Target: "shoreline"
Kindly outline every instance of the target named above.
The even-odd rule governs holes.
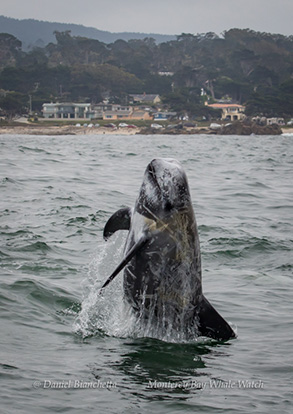
[[[140,131],[140,128],[126,129],[112,129],[104,127],[94,128],[70,126],[55,126],[33,125],[15,125],[13,126],[0,126],[0,135],[6,134],[11,135],[11,134],[18,135],[42,135],[46,136],[77,135],[134,135]]]
[[[140,134],[143,129],[139,127],[135,128],[124,128],[112,129],[105,127],[92,128],[71,126],[55,126],[33,125],[14,125],[12,126],[0,126],[0,135],[30,135],[53,136],[76,135],[78,136],[83,135],[123,135],[127,136]],[[174,132],[170,133],[170,135],[195,135],[200,134],[213,135],[211,134],[219,135],[223,135],[225,134],[220,134],[208,127],[198,127],[187,130],[181,130],[174,134]],[[293,134],[293,128],[282,128],[282,134]],[[152,133],[151,131],[148,135],[153,135],[160,134],[160,131],[156,130]],[[163,135],[169,135],[165,131]]]

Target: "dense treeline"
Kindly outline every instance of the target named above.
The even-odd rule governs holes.
[[[179,111],[186,111],[191,115],[204,114],[201,96],[202,88],[213,100],[228,96],[234,101],[246,104],[246,110],[249,115],[284,116],[288,118],[293,115],[293,37],[255,32],[250,30],[230,29],[220,37],[213,33],[193,35],[189,34],[182,34],[175,40],[158,44],[151,38],[140,40],[118,40],[111,44],[105,44],[97,40],[71,36],[70,32],[55,32],[57,44],[50,43],[44,48],[37,48],[25,54],[21,48],[21,42],[10,34],[0,34],[0,89],[11,92],[9,100],[27,107],[28,95],[32,96],[33,110],[40,110],[42,102],[50,100],[66,100],[98,102],[105,96],[109,96],[114,102],[127,103],[128,93],[157,93],[163,96],[163,102],[172,109]],[[4,100],[9,98],[7,94],[2,99],[2,106]]]

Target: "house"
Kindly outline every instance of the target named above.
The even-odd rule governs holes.
[[[143,109],[140,107],[136,108],[131,106],[126,106],[115,104],[98,104],[92,105],[88,103],[44,103],[42,111],[45,119],[52,120],[58,119],[63,120],[68,120],[72,119],[76,120],[95,119],[101,119],[109,121],[114,120],[152,120],[153,118],[150,114],[149,109]]]
[[[131,119],[134,120],[152,120],[153,118],[148,111],[144,110],[140,110],[136,109],[136,111],[135,109],[131,115]]]
[[[161,102],[160,96],[157,94],[149,94],[143,93],[145,94],[130,94],[129,96],[133,103],[142,103],[157,104]]]
[[[168,71],[159,71],[158,74],[160,76],[174,76],[174,72]]]
[[[149,113],[147,110],[138,109],[138,108],[129,107],[125,107],[118,105],[112,105],[112,107],[111,111],[104,111],[103,115],[103,119],[106,120],[152,120],[153,118]]]
[[[90,119],[94,117],[91,111],[91,105],[88,103],[45,103],[42,105],[43,109],[42,110],[44,118],[49,119]]]
[[[98,103],[100,104],[95,104],[91,106],[93,114],[93,118],[96,119],[103,119],[103,113],[106,111],[111,111],[112,109],[112,105],[110,104]]]
[[[216,109],[220,109],[222,110],[222,114],[221,118],[222,120],[226,120],[235,121],[244,119],[246,117],[244,113],[245,109],[245,107],[239,104],[225,103],[221,103],[207,104],[206,102],[206,106]]]
[[[104,120],[126,120],[131,118],[131,113],[132,115],[133,109],[130,107],[125,107],[118,105],[112,105],[111,110],[107,110],[103,112],[103,116],[102,116]]]
[[[171,119],[175,117],[176,117],[177,113],[175,112],[168,112],[158,111],[160,112],[155,112],[153,115],[153,119],[156,121],[166,121]]]

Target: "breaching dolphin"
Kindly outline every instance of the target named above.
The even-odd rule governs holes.
[[[158,158],[150,162],[146,169],[142,185],[134,209],[126,208],[118,210],[107,222],[104,229],[104,239],[108,239],[116,230],[129,230],[125,246],[123,260],[103,285],[102,290],[124,267],[124,296],[135,312],[144,320],[153,320],[159,327],[167,324],[176,330],[183,329],[187,332],[196,332],[197,335],[209,337],[219,340],[227,340],[236,336],[234,331],[203,295],[201,277],[201,259],[199,237],[186,174],[178,161],[174,159],[164,159]]]

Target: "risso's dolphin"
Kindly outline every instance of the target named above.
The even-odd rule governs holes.
[[[118,210],[107,222],[104,229],[104,238],[108,239],[116,230],[129,230],[124,252],[124,258],[116,269],[103,285],[102,290],[124,267],[124,296],[133,309],[142,320],[151,320],[158,326],[163,327],[167,325],[177,331],[183,329],[187,332],[220,340],[227,340],[236,336],[230,326],[220,315],[203,295],[201,277],[201,259],[199,237],[186,175],[182,167],[176,159],[154,159],[146,168],[142,185],[134,209],[126,208]]]

